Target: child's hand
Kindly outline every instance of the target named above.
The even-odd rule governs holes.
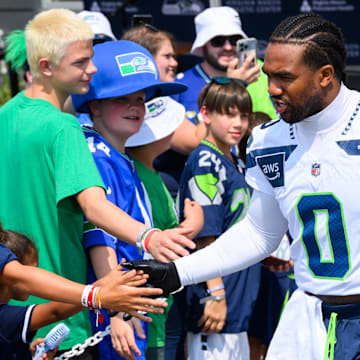
[[[135,341],[134,330],[136,330],[137,334],[141,339],[145,339],[146,337],[141,324],[140,320],[133,318],[128,321],[124,321],[122,317],[124,313],[120,313],[111,319],[111,336],[112,344],[117,353],[121,356],[129,360],[136,360],[136,356],[134,354],[141,357],[141,352],[137,346]]]
[[[260,69],[260,64],[258,63],[254,66],[251,64],[255,56],[254,54],[252,55],[247,57],[247,58],[241,67],[237,68],[238,60],[239,62],[238,58],[235,59],[230,62],[228,67],[227,70],[227,77],[232,78],[239,79],[246,82],[248,84],[249,84],[256,81],[260,75],[261,74]]]
[[[193,239],[199,232],[200,232],[204,224],[204,217],[203,210],[200,204],[196,201],[191,201],[190,199],[186,198],[184,202],[184,216],[185,220],[179,225],[183,227],[183,226],[188,227],[193,229],[193,231],[191,235]]]
[[[106,276],[102,280],[102,285],[100,288],[100,296],[103,309],[104,308],[124,312],[141,319],[145,321],[149,321],[149,318],[137,312],[138,311],[157,313],[163,313],[163,309],[159,307],[167,307],[167,303],[165,301],[152,299],[158,297],[162,294],[162,290],[158,288],[142,287],[133,287],[136,286],[143,285],[147,280],[133,280],[138,276],[136,270],[131,270],[129,271],[118,271],[115,277],[111,277],[109,281],[105,281]],[[131,286],[127,286],[130,282]]]
[[[95,282],[94,285],[99,286],[103,286],[112,282],[117,283],[122,282],[122,285],[137,287],[145,284],[149,276],[139,269],[133,277],[127,277],[122,274],[121,273],[123,269],[122,265],[117,265],[119,266],[114,267],[110,272],[100,279]],[[122,259],[122,262],[127,261],[124,259]]]
[[[225,324],[227,312],[227,307],[225,299],[219,301],[211,300],[206,302],[203,315],[199,321],[197,326],[201,327],[201,331],[208,334],[213,333],[218,333],[221,331]]]
[[[194,230],[187,227],[183,227],[179,228],[170,229],[159,232],[155,232],[152,236],[148,246],[149,248],[149,252],[153,255],[156,260],[163,262],[168,262],[176,259],[180,257],[189,255],[189,250],[188,252],[185,248],[195,249],[195,243],[189,240],[188,236]]]
[[[36,345],[40,344],[43,345],[44,345],[44,338],[36,338],[38,339],[34,340],[30,346],[32,357],[34,357],[36,349]],[[58,347],[46,353],[41,356],[40,360],[53,360],[55,355],[58,350]]]

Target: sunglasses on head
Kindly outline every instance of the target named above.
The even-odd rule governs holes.
[[[229,84],[230,82],[234,82],[242,85],[246,87],[247,85],[247,83],[239,79],[231,78],[223,76],[219,76],[221,77],[215,77],[211,78],[211,79],[210,83],[214,83],[218,84],[223,85]]]
[[[218,76],[220,77],[212,77],[208,87],[207,87],[206,91],[203,96],[203,103],[207,96],[211,85],[215,83],[219,85],[226,85],[232,82],[239,84],[240,84],[245,87],[247,86],[247,83],[239,79],[231,78],[223,76]]]
[[[213,38],[210,40],[210,44],[214,47],[221,47],[225,45],[226,40],[228,40],[232,46],[236,46],[236,44],[238,40],[243,38],[243,36],[239,35],[233,35],[231,36],[217,36]]]
[[[142,21],[141,20],[139,24],[144,26],[146,28],[154,32],[159,32],[161,31],[154,26],[148,23],[146,23]]]

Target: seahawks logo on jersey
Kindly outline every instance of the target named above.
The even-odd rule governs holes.
[[[115,57],[120,71],[122,76],[126,76],[143,73],[152,73],[155,79],[159,78],[156,66],[149,56],[138,52],[134,52],[132,53],[118,55]]]
[[[214,205],[220,205],[222,202],[222,195],[225,190],[223,183],[226,179],[226,172],[225,167],[222,166],[218,174],[218,177],[216,177],[211,173],[196,175],[188,181],[188,186],[193,198],[199,202],[201,206]]]

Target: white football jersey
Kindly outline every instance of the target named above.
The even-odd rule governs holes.
[[[360,294],[360,93],[347,89],[343,84],[339,93],[333,102],[321,112],[293,125],[288,124],[281,120],[272,121],[255,128],[248,146],[246,179],[250,186],[260,191],[274,196],[284,217],[288,222],[288,227],[293,240],[291,247],[291,255],[295,264],[295,277],[297,285],[303,290],[316,294],[333,295]]]

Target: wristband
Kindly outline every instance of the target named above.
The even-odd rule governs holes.
[[[216,301],[220,301],[225,299],[225,294],[221,295],[218,295],[208,296],[200,299],[199,302],[201,304],[207,303],[206,302],[211,300]]]
[[[93,308],[93,300],[94,300],[93,298],[95,287],[92,286],[90,289],[88,296],[87,303],[87,307],[92,310]]]
[[[101,304],[99,292],[101,288],[90,285],[86,285],[82,293],[81,300],[82,307],[83,306],[87,308],[92,309],[93,309],[97,307],[101,308]],[[98,297],[98,306],[96,306],[96,300]]]
[[[149,245],[150,239],[155,232],[159,232],[162,230],[155,228],[153,228],[149,230],[143,235],[142,248],[147,252],[149,252]]]
[[[219,284],[219,285],[212,287],[208,289],[207,288],[207,293],[210,294],[213,292],[220,290],[223,290],[224,288],[224,284]]]
[[[81,298],[81,302],[82,306],[87,307],[88,307],[88,300],[89,294],[92,288],[92,285],[88,285],[86,286],[85,286],[84,290],[83,290]]]
[[[97,307],[98,309],[102,309],[102,307],[100,295],[100,287],[98,288],[97,299],[98,300]]]
[[[142,241],[143,238],[145,233],[152,228],[148,227],[145,227],[138,233],[136,242],[136,246],[138,250],[138,254],[141,255],[142,255],[143,252]]]

